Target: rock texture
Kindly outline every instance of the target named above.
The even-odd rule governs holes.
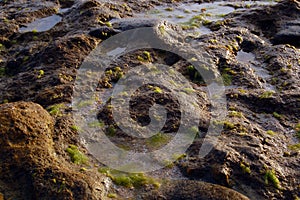
[[[153,191],[146,194],[141,194],[141,199],[159,199],[182,200],[187,199],[210,200],[217,200],[215,199],[222,200],[249,200],[249,198],[235,191],[222,186],[220,186],[208,183],[196,181],[188,181],[184,180],[180,181],[176,180],[171,180],[163,182],[163,186],[157,191]]]
[[[101,182],[102,178],[99,176],[93,176],[77,171],[65,161],[58,157],[55,152],[53,137],[54,119],[40,105],[30,102],[5,103],[0,106],[0,134],[1,154],[0,177],[7,190],[3,191],[6,198],[21,199],[101,199],[105,194],[105,187]],[[20,191],[20,194],[13,194],[8,189]],[[1,183],[1,190],[3,186]]]
[[[181,26],[158,20],[142,20],[135,16],[158,5],[166,6],[170,10],[187,1],[148,1],[141,3],[137,1],[101,1],[93,0],[81,1],[67,0],[47,1],[41,0],[33,1],[0,1],[0,180],[0,199],[104,199],[116,196],[121,199],[298,199],[300,195],[300,139],[300,69],[299,30],[300,2],[296,0],[285,0],[273,5],[245,8],[229,14],[220,20],[202,23],[212,32],[206,34],[192,35],[183,31]],[[157,178],[161,184],[160,189],[145,185],[140,188],[127,188],[111,182],[110,178],[99,173],[98,168],[101,164],[81,146],[78,129],[72,118],[72,99],[73,89],[79,67],[90,52],[106,39],[119,33],[139,27],[152,27],[160,42],[169,47],[178,48],[186,53],[210,55],[214,67],[209,69],[215,73],[220,72],[225,82],[228,113],[226,120],[218,123],[224,124],[224,129],[218,139],[218,143],[205,158],[199,158],[198,153],[209,125],[211,103],[208,98],[206,84],[188,61],[173,53],[154,49],[138,50],[122,56],[109,66],[97,89],[105,94],[111,90],[120,77],[136,66],[147,63],[158,63],[166,65],[183,74],[191,83],[199,100],[200,112],[199,133],[185,155],[173,164],[165,168],[148,174]],[[163,92],[163,88],[147,99],[149,90],[139,96],[147,87],[140,89],[131,101],[131,118],[144,125],[149,123],[148,108],[161,99],[170,114],[163,132],[167,134],[177,129],[180,117],[179,105],[175,98]],[[149,151],[157,148],[144,141],[135,140],[124,133],[113,120],[109,99],[99,110],[98,117],[108,136],[117,146],[129,150],[144,150],[147,146]],[[20,31],[29,27],[30,22],[55,15],[62,19],[47,31],[32,30],[28,31]],[[89,158],[88,164],[74,164],[66,150],[69,145],[76,145],[82,154]],[[210,11],[203,9],[202,14]],[[234,3],[227,2],[234,8]],[[199,4],[203,1],[192,1]],[[140,144],[145,145],[134,148]]]

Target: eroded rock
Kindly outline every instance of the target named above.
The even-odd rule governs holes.
[[[0,177],[11,190],[16,190],[20,192],[18,199],[102,199],[106,190],[101,182],[103,178],[99,176],[89,176],[89,172],[85,173],[81,173],[72,168],[68,163],[57,156],[54,149],[53,132],[54,120],[40,105],[29,102],[4,103],[0,107],[0,122],[1,166],[0,164],[1,173]],[[3,191],[6,198],[10,198],[9,191]]]

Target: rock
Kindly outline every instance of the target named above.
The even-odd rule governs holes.
[[[286,24],[283,24],[281,29],[279,32],[275,34],[273,41],[274,44],[290,44],[295,46],[298,47],[300,46],[300,23],[299,19],[291,22],[287,22]]]
[[[16,74],[19,70],[20,66],[22,62],[22,59],[18,59],[16,60],[12,60],[8,62],[5,69],[5,73],[8,75],[12,75]]]
[[[89,36],[90,35],[97,38],[102,39],[103,39],[103,40],[108,38],[116,34],[122,32],[115,29],[108,27],[99,27],[101,28],[94,29],[89,32]]]
[[[167,180],[162,183],[162,187],[158,190],[149,192],[148,194],[142,194],[140,199],[150,200],[154,199],[177,200],[183,200],[187,199],[192,200],[249,200],[249,198],[244,195],[237,192],[231,189],[218,185],[208,183],[199,181],[183,180]]]
[[[59,4],[61,5],[61,8],[70,8],[75,2],[75,0],[59,0]]]
[[[271,39],[275,38],[274,42],[277,43],[280,41],[286,41],[289,37],[288,41],[294,37],[298,38],[297,34],[295,31],[299,30],[298,25],[297,20],[299,20],[300,6],[300,2],[297,0],[286,0],[271,6],[261,8],[253,9],[243,12],[232,13],[227,17],[231,19],[226,22],[226,26],[231,26],[244,27],[250,30],[254,33],[258,35],[266,37]],[[299,42],[293,41],[294,44]],[[278,39],[281,38],[282,40]]]
[[[1,157],[0,172],[0,179],[5,181],[10,187],[20,190],[23,199],[102,199],[104,194],[103,178],[97,175],[89,176],[90,171],[85,174],[76,171],[66,162],[58,158],[55,152],[53,138],[53,131],[54,121],[47,111],[43,109],[40,105],[30,102],[18,102],[14,103],[9,103],[0,105],[0,143],[1,147],[0,151]],[[18,180],[19,185],[15,185],[15,180]]]
[[[300,194],[299,185],[299,154],[297,132],[295,127],[299,122],[300,115],[299,46],[299,12],[300,4],[298,0],[285,0],[270,6],[243,9],[225,16],[224,21],[210,22],[211,33],[198,36],[185,35],[180,26],[174,25],[162,20],[130,18],[134,14],[165,3],[169,7],[175,7],[180,0],[145,1],[142,5],[139,1],[122,1],[118,2],[89,0],[85,1],[63,0],[53,1],[40,0],[34,1],[0,1],[0,41],[1,45],[0,78],[0,102],[17,102],[0,105],[0,190],[7,199],[105,199],[106,188],[102,184],[109,179],[98,174],[96,167],[88,166],[86,171],[80,170],[81,166],[70,163],[70,159],[65,151],[69,144],[78,144],[78,132],[70,128],[74,125],[70,113],[71,107],[61,108],[62,114],[51,117],[41,106],[45,108],[54,104],[71,103],[73,86],[81,63],[101,41],[120,32],[145,27],[150,27],[157,43],[171,51],[165,52],[149,49],[144,49],[121,56],[112,63],[111,72],[118,66],[122,75],[142,64],[141,60],[167,65],[183,74],[195,89],[201,108],[199,134],[189,149],[185,158],[175,163],[173,168],[158,170],[157,177],[167,177],[171,180],[163,182],[161,188],[147,192],[147,187],[140,190],[130,189],[116,186],[112,189],[122,199],[128,198],[127,193],[136,193],[143,199],[217,199],[234,198],[247,199],[243,194],[253,199],[293,199]],[[184,55],[197,55],[202,59],[208,55],[212,62],[211,69],[215,74],[220,73],[227,79],[226,92],[228,112],[225,127],[218,139],[218,145],[203,159],[198,158],[198,154],[209,125],[212,107],[204,84],[192,80],[199,78],[195,72],[188,73],[189,60],[175,54],[180,51]],[[37,19],[49,16],[57,13],[63,20],[48,31],[20,33],[18,29]],[[141,99],[136,98],[130,103],[140,103],[131,110],[131,117],[136,119],[141,124],[147,124],[149,107],[154,101],[147,104],[149,95],[145,92]],[[172,111],[166,125],[166,131],[175,131],[180,118],[179,107],[172,97],[173,103],[168,108]],[[127,136],[117,128],[116,137],[110,136],[111,140],[121,147],[139,151],[136,140],[130,144]],[[106,128],[116,124],[109,112],[99,111]],[[281,189],[265,177],[268,169],[280,182]],[[103,82],[110,81],[112,86],[119,79],[108,71]],[[146,41],[147,33],[133,37],[140,42]],[[241,52],[245,55],[250,55],[250,59],[237,59]],[[179,178],[192,180],[172,180],[174,173]],[[158,92],[157,99],[167,96]],[[123,45],[117,41],[113,49]],[[140,150],[144,151],[145,147],[139,146]],[[66,12],[59,8],[68,8]],[[179,51],[171,53],[174,48]]]
[[[157,25],[160,21],[161,20],[145,19],[141,18],[139,19],[116,19],[112,21],[112,27],[119,30],[124,31],[138,28],[147,27],[153,27]]]

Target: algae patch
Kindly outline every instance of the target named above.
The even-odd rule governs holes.
[[[111,169],[106,167],[99,168],[99,172],[104,174],[111,178],[113,182],[117,185],[118,185],[130,188],[134,187],[135,188],[139,188],[143,186],[150,185],[152,185],[157,188],[160,187],[160,183],[158,181],[151,177],[144,175],[146,174],[140,173],[127,173]]]
[[[66,150],[66,151],[69,155],[73,163],[76,164],[80,165],[81,164],[87,164],[88,162],[88,158],[79,150],[77,146],[73,145],[69,145],[69,146]]]

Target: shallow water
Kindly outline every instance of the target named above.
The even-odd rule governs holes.
[[[34,21],[30,23],[19,29],[19,32],[23,33],[28,32],[36,31],[37,32],[42,32],[47,31],[54,27],[57,23],[61,22],[62,19],[63,18],[57,15],[53,15],[48,17],[37,19]]]
[[[219,1],[221,2],[204,3],[200,4],[196,3],[187,3],[181,4],[176,7],[158,6],[151,10],[145,13],[139,14],[136,16],[139,17],[152,18],[165,20],[185,27],[184,29],[188,29],[188,32],[196,32],[202,34],[208,34],[212,32],[210,29],[205,26],[205,24],[219,20],[223,20],[226,15],[235,11],[240,10],[246,9],[250,7],[257,6],[275,4],[275,1],[251,1],[233,2]]]
[[[208,28],[202,25],[203,21],[207,22],[211,21],[215,21],[223,19],[223,16],[236,10],[232,7],[226,6],[221,6],[218,1],[214,3],[192,4],[182,4],[177,7],[172,8],[164,6],[158,6],[144,14],[142,14],[143,17],[150,18],[161,19],[166,20],[172,23],[178,24],[184,26],[194,26],[189,30],[193,30],[202,34],[207,34],[211,32]]]
[[[272,77],[269,73],[264,67],[265,66],[257,66],[258,62],[256,62],[256,58],[254,54],[250,52],[245,52],[242,50],[241,50],[237,52],[236,60],[241,63],[243,63],[249,65],[250,67],[254,72],[257,76],[265,80],[269,79]],[[262,82],[264,89],[268,90],[272,90],[274,91],[276,90],[275,86],[272,85],[266,82]]]
[[[61,14],[68,12],[71,8],[60,8],[59,11],[60,15]]]
[[[221,6],[217,3],[204,3],[202,4],[183,4],[175,8],[162,7],[158,7],[153,11],[148,14],[152,15],[155,14],[160,18],[166,18],[176,23],[182,23],[195,16],[195,15],[205,13],[205,18],[214,21],[221,19],[223,14],[227,14],[234,11],[235,9],[231,7],[227,6]],[[168,10],[171,9],[173,10]]]

